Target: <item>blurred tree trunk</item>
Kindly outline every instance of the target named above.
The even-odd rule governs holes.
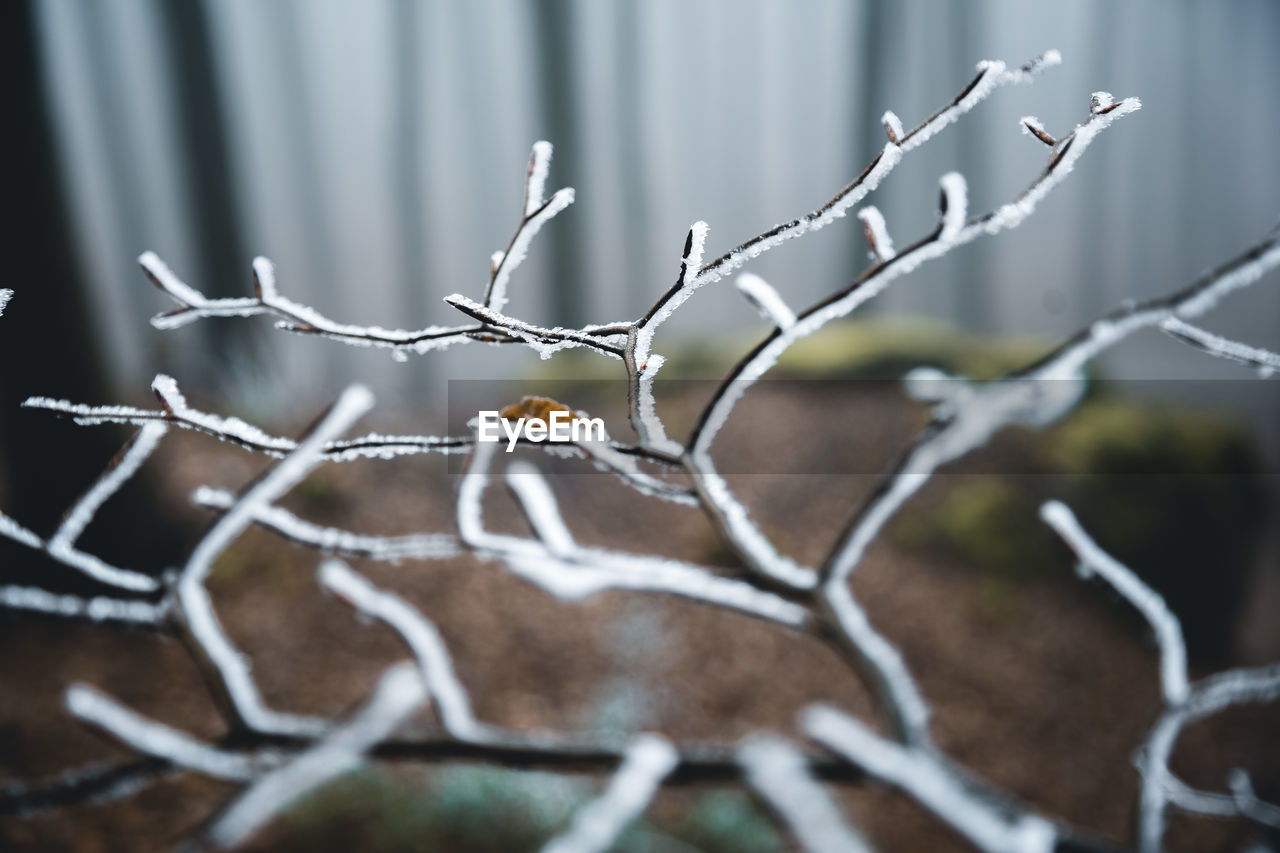
[[[421,130],[424,111],[423,70],[420,54],[424,47],[421,37],[422,5],[416,0],[397,0],[392,9],[391,57],[393,94],[393,192],[397,213],[396,219],[402,256],[403,287],[412,323],[425,323],[435,310],[437,301],[428,297],[428,272],[424,247],[428,232],[428,218],[423,200],[421,163],[429,160]],[[428,372],[420,369],[418,376],[425,378]]]
[[[176,139],[187,180],[189,225],[197,264],[190,277],[194,284],[210,296],[242,296],[250,293],[250,258],[244,249],[234,199],[234,184],[226,136],[225,113],[216,80],[211,37],[203,3],[198,0],[155,0],[154,9],[166,51],[166,66],[172,70],[172,108],[176,123]],[[203,380],[215,383],[228,381],[227,367],[254,354],[254,324],[211,321],[202,330],[209,358],[205,363]]]
[[[36,40],[33,0],[9,0],[0,4],[0,52],[5,101],[14,117],[3,136],[5,172],[11,206],[6,228],[10,247],[4,284],[16,293],[0,323],[0,467],[3,471],[3,510],[43,536],[52,532],[65,508],[89,485],[124,441],[122,430],[105,427],[79,427],[43,412],[19,409],[21,402],[33,394],[89,402],[109,402],[115,399],[102,367],[103,361],[88,310],[83,272],[77,261]],[[173,540],[165,537],[167,513],[155,499],[133,501],[95,526],[95,543],[108,552],[148,558],[142,569],[156,566],[155,556],[168,557]],[[42,580],[51,573],[48,559],[3,540],[0,546],[4,582],[23,582],[25,574],[38,572]]]
[[[543,96],[544,115],[541,123],[546,132],[541,137],[555,145],[556,186],[577,186],[583,170],[583,153],[579,145],[576,91],[576,71],[573,52],[575,37],[573,6],[571,0],[545,0],[529,7],[535,18],[535,53]],[[573,221],[558,221],[548,228],[539,239],[549,244],[551,259],[551,322],[556,325],[578,328],[587,321],[580,229]]]
[[[614,53],[617,76],[617,100],[619,104],[633,106],[618,111],[625,123],[618,134],[621,169],[619,176],[620,196],[618,203],[624,210],[625,222],[623,248],[626,302],[623,307],[625,314],[639,316],[647,310],[651,283],[645,280],[642,273],[648,260],[651,207],[648,184],[644,178],[651,170],[648,153],[642,142],[645,129],[642,125],[646,69],[642,67],[644,51],[651,47],[643,41],[645,32],[638,0],[622,0],[615,5]]]

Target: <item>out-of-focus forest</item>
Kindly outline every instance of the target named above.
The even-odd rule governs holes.
[[[577,201],[542,232],[510,287],[513,315],[569,327],[639,316],[674,280],[689,223],[710,222],[709,255],[819,206],[884,147],[884,109],[913,126],[952,96],[982,57],[1019,63],[1055,47],[1065,60],[1029,86],[1002,90],[898,169],[873,200],[903,243],[934,227],[940,173],[966,175],[971,213],[1004,203],[1043,168],[1045,149],[1019,129],[1026,114],[1063,133],[1086,118],[1091,91],[1141,96],[1143,110],[1093,147],[1071,178],[1016,232],[977,241],[899,281],[855,320],[796,346],[757,399],[747,401],[724,438],[737,488],[783,550],[814,562],[925,417],[896,381],[921,362],[985,380],[1008,373],[1115,306],[1168,293],[1257,240],[1279,216],[1280,6],[1261,0],[1045,4],[730,0],[414,2],[410,0],[13,0],[0,5],[0,61],[12,119],[2,142],[11,190],[5,286],[16,292],[0,323],[0,508],[43,534],[119,448],[124,430],[79,427],[18,405],[33,394],[91,403],[145,402],[153,375],[170,373],[201,406],[294,434],[352,380],[376,390],[380,430],[444,432],[469,379],[508,379],[507,393],[590,394],[594,413],[625,424],[621,391],[576,352],[543,362],[523,347],[464,347],[410,359],[274,330],[267,319],[209,320],[161,333],[147,319],[173,306],[138,270],[137,255],[151,249],[208,296],[249,295],[254,255],[276,261],[281,292],[342,321],[411,329],[461,320],[444,295],[483,292],[490,261],[519,220],[521,177],[534,140],[554,142],[553,185],[575,187]],[[1164,595],[1184,621],[1195,674],[1280,657],[1279,385],[1152,331],[1129,339],[1092,367],[1093,391],[1073,417],[1039,434],[1014,430],[938,478],[888,527],[859,577],[858,593],[919,673],[944,749],[1015,794],[1113,841],[1124,836],[1135,792],[1129,753],[1158,708],[1147,683],[1155,657],[1136,618],[1069,572],[1069,558],[1034,515],[1041,500],[1067,498],[1088,528]],[[514,728],[659,729],[678,739],[725,740],[791,723],[797,707],[820,698],[868,712],[871,698],[818,644],[677,605],[606,596],[579,609],[461,557],[430,575],[418,564],[378,570],[441,623],[482,716]],[[1,783],[115,755],[62,712],[61,692],[72,679],[112,685],[140,707],[205,732],[217,728],[198,679],[171,642],[2,612]],[[425,838],[452,849],[523,849],[544,839],[590,786],[453,765],[355,776],[290,814],[258,843],[265,849],[402,849]],[[227,623],[260,663],[267,689],[328,715],[354,701],[391,644],[333,632],[336,604],[314,600],[313,557],[256,532],[228,551],[213,577]],[[263,463],[185,432],[99,518],[86,541],[119,562],[151,570],[180,563],[210,515],[187,504],[196,484],[239,489]],[[318,522],[388,534],[450,528],[455,468],[416,459],[397,466],[327,468],[289,498],[292,509]],[[157,850],[213,810],[226,791],[186,779],[159,785],[122,810],[77,806],[62,825],[45,819],[0,821],[0,842],[29,847],[116,836]],[[556,468],[566,514],[603,544],[643,552],[659,537],[668,555],[733,570],[736,558],[705,524],[606,493],[607,480]],[[780,849],[781,842],[739,790],[668,793],[626,849]],[[663,330],[664,379],[720,377],[765,327],[733,287],[707,288]],[[868,263],[861,225],[851,218],[766,255],[751,266],[798,308],[842,287]],[[1179,770],[1215,790],[1227,768],[1248,763],[1264,799],[1280,789],[1280,758],[1261,736],[1275,720],[1272,706],[1190,733]],[[901,800],[854,787],[839,796],[890,850],[955,842]],[[1229,299],[1212,317],[1212,331],[1273,350],[1280,348],[1280,291],[1273,278]],[[1175,850],[1255,841],[1257,831],[1182,822],[1169,837]],[[46,583],[48,562],[5,541],[0,547],[7,582]],[[658,396],[687,428],[711,385],[672,382]],[[164,684],[136,678],[138,662],[172,674]],[[495,813],[514,835],[484,835]],[[802,442],[787,433],[800,421],[817,425]],[[762,696],[761,670],[781,676]]]

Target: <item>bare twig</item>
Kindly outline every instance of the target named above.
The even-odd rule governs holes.
[[[646,808],[664,777],[668,775],[678,762],[678,753],[665,739],[652,735],[645,735],[636,739],[628,749],[621,765],[612,778],[604,794],[577,813],[569,830],[543,847],[543,853],[599,853],[608,849],[627,826]]]
[[[782,739],[765,736],[756,736],[743,743],[737,751],[749,783],[809,853],[863,853],[873,849],[844,819],[837,804],[809,773],[803,753]]]
[[[1154,853],[1162,848],[1168,805],[1172,802],[1185,806],[1193,802],[1200,806],[1206,801],[1201,797],[1177,797],[1188,788],[1175,780],[1169,768],[1169,762],[1181,732],[1186,725],[1238,704],[1280,701],[1280,663],[1266,667],[1228,670],[1192,685],[1184,702],[1167,706],[1138,753],[1137,765],[1142,777],[1137,845],[1145,853]],[[1241,809],[1236,810],[1244,816],[1268,822],[1276,813],[1268,809]],[[1196,811],[1217,813],[1211,809],[1197,807]]]
[[[37,587],[3,586],[0,590],[0,607],[74,618],[82,618],[94,622],[114,623],[163,631],[173,630],[170,621],[171,601],[167,598],[158,603],[139,600],[120,599],[97,596],[88,598],[72,595],[53,593]]]
[[[260,776],[215,819],[205,834],[205,841],[216,848],[230,848],[242,843],[295,800],[364,762],[366,753],[375,745],[389,736],[427,700],[425,689],[416,667],[406,663],[390,667],[383,675],[367,703],[349,722],[335,728],[313,746],[281,766]]]
[[[335,528],[316,525],[301,519],[279,506],[269,505],[257,509],[254,521],[295,542],[326,552],[393,562],[403,559],[440,559],[457,555],[460,549],[457,537],[445,534],[414,534],[402,536],[381,536],[355,533]],[[227,510],[235,504],[236,496],[229,491],[201,486],[192,494],[192,501],[198,505],[214,509]]]
[[[479,442],[461,486],[457,503],[459,531],[463,541],[482,557],[502,559],[511,571],[564,599],[577,600],[607,589],[628,589],[666,593],[735,610],[792,627],[804,627],[811,619],[805,607],[746,583],[716,575],[710,569],[674,560],[577,546],[566,556],[557,556],[540,540],[488,532],[484,527],[482,505],[496,444]]]
[[[1040,513],[1043,520],[1056,531],[1079,557],[1081,570],[1087,574],[1096,572],[1139,611],[1155,631],[1161,654],[1161,682],[1164,701],[1168,705],[1178,705],[1187,698],[1188,682],[1185,645],[1179,621],[1168,608],[1163,599],[1131,571],[1100,548],[1082,528],[1069,508],[1055,500],[1043,505]]]
[[[1256,368],[1264,378],[1272,375],[1280,369],[1280,355],[1261,348],[1255,347],[1216,335],[1189,323],[1177,317],[1171,317],[1160,323],[1160,329],[1172,337],[1210,354]]]
[[[801,723],[806,733],[873,776],[901,789],[971,842],[980,850],[1031,853],[1052,851],[1059,837],[1059,831],[1051,821],[1008,802],[997,802],[979,793],[969,779],[956,773],[952,767],[930,750],[906,747],[877,735],[854,718],[833,708],[816,706],[804,711]]]
[[[278,762],[275,755],[254,756],[221,750],[199,741],[183,732],[144,717],[123,706],[107,695],[85,685],[74,685],[68,689],[65,698],[67,709],[82,721],[98,728],[142,754],[162,759],[171,765],[220,779],[242,782],[251,780],[265,767]]]
[[[163,423],[152,423],[146,425],[130,439],[94,484],[68,511],[59,527],[47,542],[0,512],[0,534],[30,548],[43,551],[56,560],[101,583],[132,592],[153,592],[159,589],[159,583],[154,577],[131,570],[114,567],[95,556],[77,549],[74,544],[101,506],[133,476],[154,450],[167,430]]]
[[[343,432],[373,405],[372,394],[360,385],[347,389],[292,453],[240,496],[236,503],[223,514],[194,549],[176,584],[179,617],[192,651],[203,664],[232,721],[240,727],[257,731],[287,733],[317,733],[325,728],[322,720],[274,712],[265,707],[251,675],[248,662],[232,644],[220,626],[207,590],[204,584],[215,558],[258,517],[266,506],[298,482],[322,461],[321,450],[326,443]]]

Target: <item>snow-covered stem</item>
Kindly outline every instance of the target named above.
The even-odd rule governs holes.
[[[1268,703],[1280,700],[1280,663],[1264,667],[1228,670],[1191,685],[1185,701],[1176,705],[1168,705],[1137,753],[1136,764],[1142,777],[1138,822],[1138,849],[1144,853],[1154,853],[1162,849],[1168,804],[1174,803],[1183,806],[1194,803],[1196,812],[1219,814],[1209,803],[1213,801],[1188,788],[1173,776],[1168,765],[1180,734],[1187,725],[1235,705],[1250,703]],[[1240,815],[1257,820],[1260,813],[1264,823],[1276,814],[1269,809],[1252,809],[1247,813],[1237,808]]]
[[[900,142],[905,135],[903,126],[900,118],[891,110],[886,110],[881,119],[882,124],[886,130],[886,134],[890,142],[896,144]]]
[[[929,708],[899,650],[875,629],[847,583],[828,583],[816,591],[819,609],[826,624],[832,628],[835,644],[874,692],[887,716],[895,738],[903,744],[925,747],[931,743],[928,730]]]
[[[171,603],[167,598],[158,603],[140,600],[119,599],[97,596],[86,598],[74,595],[54,593],[40,588],[8,585],[0,587],[0,607],[72,618],[86,619],[93,622],[112,623],[167,631],[172,627],[169,621]]]
[[[103,503],[116,493],[123,484],[133,476],[154,450],[168,428],[164,423],[150,423],[145,425],[125,446],[100,477],[67,513],[48,543],[51,549],[71,548]]]
[[[310,307],[291,300],[279,293],[275,286],[274,266],[267,258],[259,257],[253,260],[256,296],[229,298],[210,298],[181,281],[154,252],[144,252],[137,260],[151,282],[177,302],[181,307],[152,317],[152,324],[156,329],[171,330],[205,318],[218,317],[247,317],[266,314],[278,317],[277,328],[298,333],[314,334],[352,345],[380,347],[405,352],[424,353],[487,334],[482,326],[431,326],[416,330],[397,329],[349,324],[333,320]]]
[[[1243,770],[1233,775],[1232,795],[1218,794],[1194,790],[1173,775],[1168,765],[1179,734],[1186,724],[1241,702],[1272,701],[1280,697],[1280,666],[1251,671],[1235,670],[1212,677],[1192,687],[1188,683],[1185,645],[1178,620],[1168,609],[1161,597],[1128,569],[1102,550],[1085,532],[1068,507],[1054,500],[1041,507],[1041,518],[1054,529],[1080,558],[1082,571],[1098,573],[1141,613],[1155,631],[1161,654],[1161,683],[1165,710],[1136,759],[1143,778],[1140,801],[1139,848],[1147,852],[1161,849],[1166,805],[1172,804],[1191,812],[1218,815],[1240,815],[1272,826],[1280,826],[1280,810],[1252,796],[1252,791],[1240,785]]]
[[[194,738],[186,733],[142,716],[95,689],[85,685],[73,685],[65,693],[65,703],[69,712],[81,720],[102,730],[139,753],[163,759],[175,766],[217,778],[232,781],[249,781],[277,758],[272,755],[254,756],[215,748]]]
[[[866,239],[873,257],[877,262],[882,263],[892,259],[896,253],[892,239],[889,234],[886,223],[882,214],[875,206],[868,205],[860,210],[856,216],[863,222]]]
[[[602,853],[610,848],[623,831],[644,811],[664,778],[673,770],[678,762],[678,753],[668,741],[655,735],[641,735],[628,748],[621,765],[611,779],[605,793],[577,812],[569,829],[546,844],[542,853]]]
[[[503,314],[496,308],[483,305],[461,294],[456,293],[444,298],[446,303],[494,328],[500,329],[525,343],[537,351],[545,358],[561,350],[576,347],[588,347],[602,354],[622,359],[622,349],[619,344],[608,342],[611,338],[615,339],[626,332],[610,332],[617,326],[588,327],[583,330],[541,327]]]
[[[153,592],[159,589],[159,582],[153,577],[133,570],[120,568],[108,564],[97,557],[65,544],[55,548],[32,531],[0,512],[0,535],[34,550],[42,551],[55,560],[101,583],[132,592]]]
[[[577,546],[567,555],[555,555],[542,540],[488,532],[483,523],[483,502],[497,443],[478,443],[460,487],[457,503],[457,521],[461,538],[479,557],[502,560],[513,573],[566,600],[578,600],[612,588],[669,594],[745,613],[794,628],[809,627],[812,615],[805,606],[739,580],[723,577],[708,568],[667,558]]]
[[[773,287],[760,277],[751,273],[743,273],[736,278],[737,289],[750,301],[757,310],[761,317],[782,329],[788,328],[795,323],[795,314]]]
[[[332,560],[322,564],[319,570],[320,583],[328,590],[342,597],[362,613],[383,621],[398,633],[414,655],[429,695],[437,706],[443,727],[453,737],[466,741],[482,741],[485,732],[474,716],[467,693],[458,679],[446,646],[435,626],[415,609],[396,595],[379,589],[340,561]]]
[[[161,403],[161,409],[151,410],[125,406],[89,405],[42,397],[32,397],[23,402],[23,407],[43,409],[72,418],[77,425],[90,426],[111,423],[124,423],[142,426],[156,422],[200,432],[255,452],[281,459],[298,448],[298,441],[273,435],[236,417],[225,417],[205,412],[191,406],[172,377],[159,373],[152,382],[152,389]],[[400,436],[371,433],[357,438],[327,442],[321,452],[327,461],[350,461],[369,458],[386,459],[398,456],[431,453],[463,453],[470,449],[472,437]]]
[[[546,180],[548,176],[553,152],[553,147],[549,141],[539,140],[533,144],[528,165],[523,208],[523,218],[527,219],[544,205]],[[504,257],[510,252],[503,252]]]
[[[417,668],[411,663],[401,663],[390,668],[382,675],[369,700],[347,723],[334,728],[314,745],[278,768],[261,775],[218,816],[205,833],[205,840],[216,848],[228,848],[240,845],[297,799],[363,763],[369,750],[390,735],[427,701],[426,690]]]
[[[222,417],[190,407],[173,378],[160,374],[152,383],[162,401],[162,409],[150,410],[124,406],[89,405],[42,397],[31,397],[22,406],[41,409],[72,418],[77,425],[89,426],[111,423],[126,423],[142,426],[159,421],[172,426],[197,431],[252,451],[280,459],[297,448],[296,440],[272,435],[236,417]],[[611,440],[580,442],[573,446],[600,468],[614,474],[641,493],[685,504],[697,503],[690,489],[654,478],[637,467],[637,458],[668,467],[679,467],[680,448],[676,444],[674,454],[650,447]],[[353,438],[329,441],[321,451],[326,461],[342,462],[436,453],[446,455],[469,453],[474,443],[474,436],[384,435],[376,432]],[[561,452],[568,445],[530,442],[522,435],[518,443],[547,452]],[[21,541],[33,548],[43,548],[42,539],[13,527],[13,535],[27,537]],[[10,535],[4,519],[0,514],[0,535]],[[661,362],[661,356],[651,358],[651,373]]]
[[[161,586],[155,577],[132,570],[119,568],[108,564],[99,558],[76,548],[75,543],[101,506],[131,478],[155,449],[167,428],[163,423],[148,423],[130,439],[95,482],[66,513],[63,522],[47,541],[0,512],[0,535],[32,549],[43,551],[57,561],[101,583],[131,592],[156,592]],[[104,615],[95,618],[91,613],[104,614],[113,608],[118,614],[124,611],[108,606],[106,599],[97,599],[99,603],[92,608],[81,609],[66,600],[55,603],[52,598],[37,602],[36,598],[26,596],[27,609],[40,609],[65,615],[85,615],[92,619],[111,618]]]
[[[548,141],[538,141],[533,144],[527,171],[521,220],[506,249],[494,255],[489,281],[484,294],[483,305],[500,312],[507,301],[506,292],[510,276],[526,257],[529,245],[542,226],[574,201],[574,191],[570,188],[560,190],[549,200],[544,200],[545,187],[554,148]]]
[[[1057,140],[1052,137],[1045,129],[1039,120],[1033,116],[1024,116],[1020,121],[1024,133],[1035,136],[1039,140],[1052,148],[1057,145]]]
[[[638,329],[633,326],[628,335],[623,357],[628,379],[628,406],[629,420],[639,439],[639,445],[678,459],[683,453],[685,448],[669,438],[657,410],[653,387],[657,374],[665,363],[665,359],[661,354],[649,353],[641,360],[637,359],[640,336]]]
[[[248,660],[235,648],[219,623],[205,583],[214,559],[272,503],[323,461],[322,447],[345,431],[373,405],[373,396],[364,386],[350,386],[289,455],[239,497],[195,546],[176,584],[178,615],[190,646],[207,669],[213,684],[217,687],[231,721],[242,728],[262,732],[286,734],[314,734],[324,729],[323,720],[279,713],[266,708],[251,675]]]
[[[323,552],[394,562],[405,559],[442,559],[459,554],[460,547],[456,537],[446,534],[413,534],[401,536],[382,536],[356,533],[336,528],[316,525],[300,518],[282,507],[270,505],[258,508],[254,517],[255,522],[297,543],[311,547]],[[206,508],[225,510],[234,505],[236,498],[234,494],[226,490],[203,486],[195,490],[192,496],[193,503]]]
[[[551,556],[570,561],[578,553],[579,548],[561,515],[554,495],[544,478],[534,465],[524,460],[517,460],[507,467],[505,477],[507,485],[517,500],[535,534]]]
[[[954,172],[943,175],[940,181],[941,193],[940,216],[941,220],[937,239],[943,243],[952,242],[959,236],[966,222],[968,206],[967,197],[967,183],[961,174]]]
[[[751,519],[748,510],[733,494],[727,483],[719,474],[709,453],[689,453],[685,457],[686,470],[691,474],[705,513],[737,553],[749,570],[766,581],[801,590],[813,589],[817,584],[820,576],[813,568],[801,565],[776,549],[768,538]]]
[[[566,188],[558,191],[548,200],[526,215],[499,263],[495,267],[486,293],[485,304],[500,312],[507,302],[506,287],[511,274],[525,259],[531,242],[543,225],[574,202],[574,189]]]
[[[1203,275],[1186,288],[1166,297],[1124,308],[1100,318],[1037,361],[1003,379],[972,386],[934,411],[934,418],[892,469],[885,472],[849,523],[823,569],[831,579],[846,577],[856,567],[867,547],[900,506],[924,484],[937,468],[985,444],[991,436],[1008,425],[1044,426],[1069,412],[1084,390],[1083,367],[1094,358],[1138,330],[1156,326],[1171,317],[1195,317],[1210,310],[1222,297],[1255,282],[1280,263],[1280,232],[1274,232],[1236,258]]]
[[[157,581],[149,576],[108,566],[97,558],[78,551],[73,546],[101,506],[131,478],[155,449],[168,428],[164,423],[150,423],[143,426],[91,487],[73,506],[46,545],[50,554],[101,582],[134,592],[149,592],[158,589]]]
[[[1191,345],[1207,353],[1256,368],[1263,377],[1268,377],[1280,370],[1280,354],[1232,340],[1212,333],[1186,322],[1178,317],[1169,317],[1160,323],[1160,329],[1175,339]]]
[[[770,370],[791,345],[862,306],[897,278],[969,241],[1017,226],[1033,212],[1039,201],[1065,178],[1092,140],[1115,120],[1140,108],[1137,101],[1131,98],[1106,115],[1094,115],[1061,143],[1042,175],[1012,202],[964,224],[956,222],[956,210],[964,210],[963,178],[951,173],[941,181],[949,212],[939,229],[889,260],[873,265],[848,287],[800,314],[794,326],[774,331],[733,368],[703,412],[688,443],[686,465],[710,515],[750,568],[768,577],[803,588],[814,586],[819,574],[778,553],[748,517],[746,510],[732,495],[710,456],[710,446],[749,387]],[[823,574],[834,582],[842,582],[859,559],[874,532],[940,463],[969,448],[950,447],[945,454],[941,446],[929,448],[932,458],[920,460],[927,471],[924,476],[898,478],[889,491],[898,502],[881,504],[870,516],[877,524],[854,527],[842,539]],[[972,440],[985,443],[984,426],[971,416]]]
[[[1240,815],[1270,827],[1280,829],[1280,806],[1265,802],[1257,797],[1248,773],[1242,769],[1236,768],[1229,772],[1227,782],[1232,794],[1232,798]]]
[[[717,281],[756,257],[788,240],[819,229],[842,217],[880,183],[897,164],[903,154],[920,146],[975,107],[1001,86],[1030,82],[1041,70],[1061,63],[1061,58],[1056,50],[1050,50],[1018,69],[1009,69],[1001,61],[985,61],[978,64],[977,74],[953,99],[908,133],[900,133],[901,123],[893,113],[886,113],[885,120],[900,139],[892,139],[879,156],[856,178],[822,206],[799,218],[777,226],[746,241],[703,267],[698,276],[700,280]],[[649,316],[662,308],[660,302]]]
[[[796,747],[776,737],[755,736],[742,743],[738,750],[738,758],[744,768],[746,780],[808,853],[868,853],[872,848],[844,819],[837,804],[808,771],[806,758]]]
[[[1059,501],[1049,501],[1041,507],[1040,516],[1066,543],[1078,556],[1082,572],[1090,574],[1095,572],[1135,607],[1154,630],[1160,650],[1162,694],[1166,705],[1177,705],[1186,699],[1188,688],[1186,649],[1179,621],[1160,596],[1128,568],[1109,555],[1085,532],[1070,509]]]
[[[881,737],[854,718],[836,709],[824,706],[811,706],[802,713],[801,725],[806,734],[876,778],[902,790],[981,850],[1014,853],[1050,853],[1060,838],[1059,829],[1049,820],[1006,801],[995,801],[978,790],[971,779],[959,773],[932,750],[906,747]]]
[[[1248,773],[1236,767],[1227,776],[1227,787],[1231,793],[1218,793],[1191,788],[1170,772],[1165,775],[1165,792],[1168,804],[1187,813],[1220,817],[1242,817],[1268,827],[1280,829],[1280,807],[1259,799],[1253,789]]]

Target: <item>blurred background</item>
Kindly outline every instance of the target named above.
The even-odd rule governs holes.
[[[461,320],[442,297],[483,293],[490,258],[517,226],[529,146],[543,138],[556,145],[548,189],[575,186],[577,202],[544,229],[511,284],[510,314],[565,327],[637,317],[673,282],[689,224],[708,221],[710,257],[824,203],[884,147],[879,115],[892,108],[910,128],[951,99],[988,57],[1017,65],[1053,47],[1065,60],[1030,86],[1003,89],[908,159],[873,197],[900,246],[934,227],[938,176],[955,169],[967,175],[973,213],[1008,201],[1044,168],[1046,148],[1020,131],[1019,118],[1034,114],[1058,137],[1085,118],[1092,91],[1142,98],[1143,111],[1107,132],[1026,224],[915,271],[867,307],[868,321],[818,341],[781,375],[838,380],[895,377],[923,358],[976,376],[999,375],[1124,301],[1166,294],[1257,241],[1280,216],[1280,5],[1266,0],[1093,2],[753,0],[470,0],[8,0],[0,5],[0,64],[11,119],[2,143],[10,188],[4,283],[17,292],[0,324],[0,506],[43,533],[124,439],[122,430],[79,430],[16,406],[33,393],[101,404],[142,400],[155,373],[171,373],[197,402],[280,429],[299,425],[352,380],[379,393],[378,429],[443,430],[448,380],[587,375],[583,360],[471,344],[397,364],[384,352],[276,332],[268,319],[210,321],[160,333],[147,320],[173,304],[145,281],[135,257],[153,249],[189,284],[215,297],[249,295],[251,257],[272,257],[282,293],[340,321],[411,329]],[[1150,331],[1109,352],[1098,373],[1123,382],[1044,437],[1015,436],[925,492],[871,556],[860,593],[913,661],[938,709],[943,747],[1017,793],[1114,838],[1123,835],[1133,790],[1128,754],[1155,709],[1130,700],[1153,663],[1141,629],[1118,607],[1090,610],[1099,589],[1078,587],[1056,542],[1033,533],[1036,501],[1062,495],[1187,616],[1197,667],[1272,660],[1280,648],[1276,465],[1280,457],[1280,386]],[[869,701],[830,658],[802,668],[786,663],[814,649],[770,640],[732,620],[613,599],[580,610],[475,574],[465,565],[448,580],[389,572],[461,638],[460,672],[475,673],[485,714],[515,727],[564,722],[733,738],[760,725],[784,725],[816,693],[867,711]],[[116,679],[124,693],[213,727],[193,676],[179,699],[126,668],[144,641],[116,637],[82,658],[90,632],[3,616],[8,677],[31,692],[0,707],[13,776],[49,774],[94,753],[87,736],[64,744],[59,692],[72,677]],[[923,418],[893,385],[840,405],[813,389],[808,411],[833,426],[807,450],[847,446],[853,477],[742,482],[744,500],[775,519],[770,534],[800,558],[816,560],[860,492]],[[291,668],[308,654],[276,633],[273,616],[315,591],[309,578],[254,587],[241,569],[298,554],[256,538],[228,559],[228,624],[262,628],[254,659],[319,711],[355,697],[371,666],[331,632],[328,604],[295,605],[324,653],[352,657],[314,685]],[[193,485],[214,480],[235,489],[256,472],[249,463],[225,462],[194,439],[168,457],[97,542],[152,565],[178,558],[206,517],[184,506]],[[405,465],[381,479],[346,469],[310,484],[296,506],[322,522],[397,533],[450,519],[441,471]],[[674,356],[663,378],[719,376],[766,328],[731,286],[708,287],[666,327],[656,349]],[[852,218],[775,250],[751,265],[799,309],[843,286],[868,263],[860,224]],[[1275,716],[1199,735],[1188,765],[1205,787],[1220,788],[1222,767],[1250,760],[1261,793],[1280,791],[1280,755],[1255,748]],[[1280,289],[1274,275],[1204,318],[1206,328],[1258,346],[1280,349]],[[627,512],[583,487],[564,499],[610,543],[645,550],[654,537],[618,527]],[[733,565],[712,533],[653,511],[673,555]],[[668,812],[758,831],[745,801],[677,800]],[[205,815],[185,788],[139,806],[138,826],[167,814],[171,833]],[[501,785],[482,773],[453,785],[481,822]],[[878,831],[941,850],[898,803]],[[713,678],[703,670],[731,632],[746,656]],[[743,838],[711,842],[702,825],[674,833],[697,849],[752,849]],[[767,430],[768,392],[749,429],[724,440],[731,453],[751,453],[751,430]],[[382,777],[355,781],[351,799],[398,803]],[[57,836],[56,828],[0,823],[0,842]],[[874,825],[886,794],[858,792],[848,807]],[[762,698],[756,658],[795,675]],[[487,622],[502,607],[531,615],[512,637]],[[79,813],[72,838],[131,818]],[[164,515],[177,532],[111,541]],[[622,648],[669,633],[667,657]],[[696,412],[696,401],[659,387],[676,411]],[[990,478],[995,469],[1057,478]],[[551,635],[582,611],[568,641]],[[869,413],[855,437],[841,426]]]
[[[137,389],[162,369],[195,386],[271,400],[311,393],[323,398],[356,377],[377,383],[387,403],[418,395],[426,378],[473,366],[486,375],[523,357],[472,346],[402,365],[375,353],[272,333],[269,321],[228,321],[161,335],[146,320],[171,303],[145,283],[134,258],[150,248],[206,293],[247,294],[251,256],[274,258],[284,293],[341,320],[405,328],[457,321],[443,295],[481,293],[491,252],[505,245],[518,215],[524,165],[533,140],[548,139],[557,146],[550,187],[575,186],[578,203],[545,231],[512,286],[512,311],[536,321],[573,325],[635,317],[671,283],[688,225],[708,220],[712,255],[819,205],[867,164],[885,142],[878,116],[891,108],[911,127],[952,96],[986,57],[1017,64],[1054,47],[1065,60],[1033,86],[1002,91],[907,162],[875,197],[899,243],[914,239],[933,223],[938,175],[957,168],[968,177],[975,212],[1002,203],[1039,172],[1046,153],[1016,122],[1031,113],[1059,136],[1083,118],[1092,91],[1141,96],[1145,110],[1097,147],[1069,182],[1019,232],[980,242],[896,285],[872,311],[933,315],[978,332],[1061,335],[1122,301],[1165,293],[1244,247],[1276,223],[1280,183],[1277,166],[1280,8],[1271,2],[973,3],[666,0],[651,2],[394,2],[390,0],[224,0],[201,2],[50,0],[30,3],[33,26],[5,38],[31,38],[38,61],[29,75],[6,85],[33,87],[50,127],[53,174],[17,170],[20,198],[59,193],[66,201],[66,248],[78,263],[73,281],[37,276],[41,288],[79,289],[95,336],[92,354],[114,389]],[[848,281],[867,261],[854,220],[763,257],[755,269],[801,307]],[[1240,376],[1235,369],[1149,335],[1118,358],[1127,377]],[[1260,287],[1225,306],[1208,325],[1260,345],[1280,343],[1280,288]],[[727,287],[710,289],[672,334],[730,330],[754,321],[750,308]]]

